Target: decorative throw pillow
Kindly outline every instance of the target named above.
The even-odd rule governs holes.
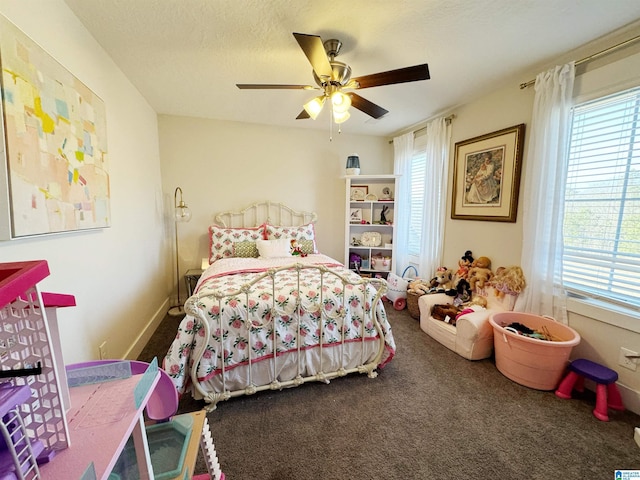
[[[312,246],[310,251],[306,251],[305,253],[317,253],[317,247],[315,241],[315,231],[313,222],[312,223],[299,226],[277,226],[266,224],[266,239],[268,240],[285,238],[289,241],[293,239],[299,242],[304,240],[308,240],[312,242]]]
[[[289,239],[279,239],[275,240],[257,240],[256,243],[259,254],[261,258],[268,258],[287,257],[291,256],[290,243]]]
[[[238,242],[233,242],[233,256],[239,258],[257,258],[259,255],[256,242],[250,241],[242,241]]]
[[[265,239],[265,226],[264,224],[254,228],[232,228],[222,227],[214,224],[209,227],[210,250],[209,261],[211,264],[220,259],[232,257],[234,254],[233,244],[237,242],[249,241],[254,242],[259,239]]]
[[[303,254],[312,254],[314,253],[315,245],[313,240],[297,240],[297,244]]]

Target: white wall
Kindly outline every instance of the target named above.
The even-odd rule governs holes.
[[[107,339],[109,356],[117,359],[129,355],[135,357],[146,339],[135,345],[135,340],[149,322],[157,321],[165,315],[168,292],[166,281],[171,263],[169,245],[165,238],[156,114],[73,14],[62,0],[0,0],[0,11],[101,98],[106,106],[111,199],[112,226],[106,229],[0,242],[0,262],[24,261],[42,259],[48,260],[51,275],[40,284],[41,291],[71,294],[76,298],[77,306],[58,310],[65,362],[70,363],[98,358],[98,344]]]
[[[319,217],[316,227],[318,248],[324,253],[341,261],[344,257],[344,227],[345,183],[344,176],[347,156],[354,152],[359,154],[362,174],[384,174],[393,172],[393,148],[384,138],[343,133],[329,141],[329,130],[313,131],[306,129],[286,129],[261,125],[173,116],[159,116],[159,123],[163,186],[164,191],[172,195],[176,186],[182,187],[185,201],[192,211],[193,217],[189,223],[179,225],[179,242],[182,271],[200,266],[201,258],[207,256],[208,246],[207,227],[214,222],[214,215],[218,212],[241,209],[257,201],[270,200],[284,203],[298,210],[316,211]]]

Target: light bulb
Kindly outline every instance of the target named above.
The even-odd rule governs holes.
[[[192,215],[191,212],[187,206],[184,202],[181,202],[178,207],[175,208],[175,217],[176,221],[181,222],[188,222],[191,218]]]
[[[341,92],[337,91],[331,95],[331,97],[333,108],[334,113],[340,113],[345,112],[349,109],[351,105],[351,101],[350,97]]]

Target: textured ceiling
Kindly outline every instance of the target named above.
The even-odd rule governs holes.
[[[354,0],[344,1],[258,0],[64,0],[158,113],[328,130],[328,112],[324,112],[315,120],[294,120],[304,104],[315,93],[301,90],[237,90],[235,83],[314,84],[310,65],[291,33],[307,33],[341,40],[344,46],[337,60],[350,64],[355,77],[428,62],[431,80],[358,90],[358,94],[390,111],[377,121],[356,110],[342,128],[343,132],[385,136],[420,122],[504,84],[504,79],[531,72],[531,66],[542,64],[640,18],[640,0]]]

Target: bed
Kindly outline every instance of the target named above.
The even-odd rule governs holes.
[[[317,251],[315,240],[315,213],[299,212],[279,203],[261,202],[239,211],[221,213],[215,217],[216,223],[209,228],[210,249],[209,266],[200,277],[193,294],[185,303],[186,316],[180,323],[177,334],[164,360],[163,367],[173,380],[180,395],[189,391],[195,399],[205,399],[208,410],[213,410],[220,401],[265,390],[281,390],[315,381],[328,383],[331,379],[358,372],[375,379],[378,369],[390,362],[395,353],[395,344],[382,299],[386,289],[386,280],[361,277],[334,259]]]

